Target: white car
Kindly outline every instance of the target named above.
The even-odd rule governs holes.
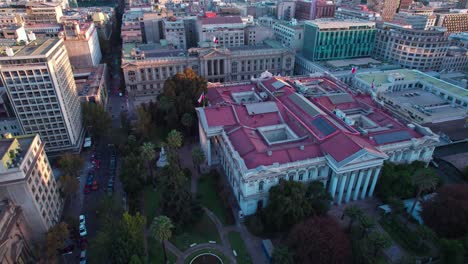
[[[80,256],[80,264],[86,264],[86,250],[82,250],[84,251],[81,251]]]
[[[80,227],[85,226],[86,221],[85,220],[85,216],[84,215],[80,215],[79,218],[79,223]]]
[[[81,226],[79,230],[80,232],[80,236],[83,237],[87,235],[87,232],[85,227],[83,225],[82,228]]]

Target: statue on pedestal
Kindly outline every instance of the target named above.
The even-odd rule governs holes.
[[[167,155],[165,151],[164,147],[161,148],[160,156],[158,160],[156,165],[160,168],[164,167],[168,164],[167,159]]]

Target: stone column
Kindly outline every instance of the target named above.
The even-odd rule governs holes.
[[[379,177],[379,172],[380,174],[381,167],[378,167],[376,171],[375,170],[375,174],[370,188],[369,195],[369,197],[372,197],[373,195],[374,190]]]
[[[207,138],[207,160],[208,166],[211,166],[212,165],[211,160],[211,142],[210,138]]]
[[[341,202],[343,197],[344,188],[347,180],[347,174],[343,174],[341,177],[340,184],[339,193],[337,203],[338,205],[342,203]]]
[[[354,184],[355,178],[357,172],[353,171],[351,174],[350,180],[348,185],[347,190],[345,201],[346,203],[349,202],[351,196],[352,190]]]
[[[333,171],[331,179],[330,192],[332,196],[333,199],[335,196],[335,194],[337,186],[338,179],[336,173],[334,172]]]
[[[359,192],[361,185],[362,180],[364,176],[364,172],[365,173],[362,169],[359,173],[357,184],[356,183],[355,190],[353,196],[353,200],[357,200]]]
[[[369,169],[365,178],[365,180],[361,194],[361,199],[364,199],[366,196],[367,191],[369,183],[373,170],[374,169]]]
[[[313,182],[315,180],[317,180],[318,176],[318,168],[316,167],[315,166],[312,170],[312,178]]]

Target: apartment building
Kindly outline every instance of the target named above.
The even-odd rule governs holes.
[[[60,18],[64,15],[63,14],[62,6],[60,2],[26,2],[26,14],[25,19],[26,23],[38,24],[39,23],[51,23],[56,24],[60,22]]]
[[[33,233],[32,236],[34,240],[42,240],[46,231],[60,221],[60,218],[63,207],[63,199],[60,197],[59,188],[45,152],[45,142],[42,142],[38,134],[13,137],[9,136],[4,139],[0,139],[0,155],[1,159],[0,170],[0,200],[8,199],[21,208],[25,218],[25,222],[31,229]]]
[[[377,21],[381,20],[381,18],[380,14],[374,11],[369,10],[366,5],[355,5],[351,6],[339,6],[335,12],[335,18],[340,19],[360,19],[368,21]]]
[[[451,10],[451,12],[447,13],[435,13],[436,17],[437,17],[436,22],[436,26],[439,26],[447,28],[447,34],[453,33],[464,32],[468,32],[468,9],[465,9],[461,10]]]
[[[367,2],[367,6],[368,6],[370,10],[380,13],[381,16],[384,21],[392,21],[394,16],[398,11],[399,5],[400,7],[400,1],[402,0],[368,0]]]
[[[1,79],[6,89],[10,102],[24,134],[38,133],[46,145],[46,150],[51,152],[64,151],[79,151],[81,146],[84,133],[82,122],[80,102],[77,93],[71,66],[63,40],[59,39],[36,39],[34,34],[28,34],[29,44],[6,47],[0,56],[0,69]]]
[[[185,30],[185,25],[184,20],[176,18],[177,17],[170,17],[163,20],[162,19],[162,24],[164,35],[164,37],[168,44],[169,44],[173,45],[175,49],[187,49],[186,37]]]
[[[303,53],[306,58],[313,61],[318,60],[330,60],[352,58],[363,57],[367,57],[371,55],[373,48],[376,31],[374,22],[354,20],[323,19],[305,22],[304,37],[304,42]]]
[[[422,71],[437,71],[441,69],[443,59],[446,55],[448,47],[448,41],[445,35],[445,29],[436,27],[426,30],[422,30],[412,29],[410,25],[403,25],[387,22],[377,24],[377,31],[373,56],[381,60],[398,64],[405,68],[421,70]]]

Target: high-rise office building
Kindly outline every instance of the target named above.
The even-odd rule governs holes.
[[[354,20],[315,20],[315,21],[305,21],[303,53],[306,58],[313,61],[318,60],[328,60],[363,57],[370,56],[373,48],[376,30],[374,22]]]
[[[373,54],[378,59],[398,64],[403,67],[411,69],[415,69],[423,71],[428,71],[432,70],[437,71],[441,68],[443,59],[446,55],[448,47],[448,40],[444,35],[446,29],[434,27],[429,30],[420,30],[414,29],[409,25],[405,25],[386,22],[377,24],[377,31],[375,45]]]
[[[464,32],[468,32],[468,10],[452,10],[448,13],[436,13],[437,18],[436,22],[436,26],[439,26],[447,28],[447,34],[453,33]]]
[[[0,74],[13,109],[24,134],[39,134],[46,145],[46,150],[51,152],[62,151],[79,151],[84,133],[80,103],[78,96],[71,66],[66,49],[61,39],[35,39],[34,34],[29,34],[29,44],[7,47],[0,56]]]
[[[100,63],[102,56],[98,35],[97,30],[94,23],[89,23],[67,22],[63,24],[63,31],[59,36],[64,39],[64,44],[66,48],[70,62],[74,68],[79,68],[96,67]]]
[[[26,222],[33,232],[33,239],[40,240],[48,229],[54,225],[59,221],[63,206],[63,201],[59,193],[59,189],[44,149],[45,144],[40,138],[38,134],[15,137],[9,137],[0,140],[0,200],[7,199],[20,206],[25,217]]]

